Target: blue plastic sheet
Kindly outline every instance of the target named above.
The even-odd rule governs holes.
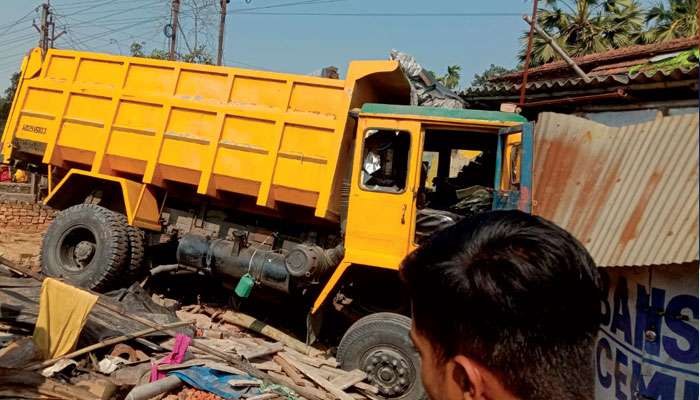
[[[228,382],[234,379],[243,379],[247,380],[255,378],[249,376],[232,374],[200,366],[194,366],[189,368],[170,372],[169,375],[174,375],[192,387],[215,394],[226,399],[238,399],[244,396],[253,396],[261,393],[258,387],[236,388],[232,387]]]

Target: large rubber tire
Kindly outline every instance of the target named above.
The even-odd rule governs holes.
[[[128,224],[128,220],[126,216],[120,213],[115,213],[124,225],[126,229],[129,239],[129,260],[127,264],[125,277],[129,280],[128,284],[131,284],[133,280],[137,278],[143,266],[145,259],[145,235],[144,231],[137,227]]]
[[[119,279],[129,260],[129,237],[126,226],[117,214],[103,207],[92,204],[80,204],[61,211],[50,225],[43,239],[41,253],[41,269],[47,276],[58,277],[83,288],[99,291],[110,290]]]
[[[142,229],[127,224],[127,231],[129,239],[129,254],[130,254],[128,266],[128,272],[131,277],[136,277],[141,273],[145,259],[145,235]]]
[[[411,319],[399,314],[382,312],[363,317],[352,325],[344,335],[338,348],[337,357],[343,369],[347,370],[360,369],[366,372],[371,383],[379,387],[381,396],[388,399],[413,400],[419,400],[428,399],[420,378],[420,358],[410,338]]]

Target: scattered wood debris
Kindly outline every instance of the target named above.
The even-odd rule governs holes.
[[[96,312],[130,321],[141,329],[116,334],[104,340],[94,340],[81,334],[78,349],[63,356],[47,360],[39,359],[32,342],[30,325],[9,320],[0,325],[0,331],[9,340],[0,342],[0,368],[0,398],[131,399],[135,400],[155,398],[172,400],[189,399],[213,400],[223,398],[215,388],[197,387],[184,376],[190,371],[209,371],[224,382],[228,389],[243,391],[242,398],[256,400],[289,399],[334,400],[374,399],[378,389],[366,382],[367,375],[360,370],[348,371],[341,370],[337,361],[320,350],[307,345],[285,333],[242,313],[199,305],[185,305],[175,311],[181,321],[160,324],[132,314],[100,298],[91,314]],[[175,336],[185,324],[197,328],[181,363],[159,364],[175,347]],[[0,264],[36,279],[41,278],[0,258]],[[4,276],[5,283],[18,278],[19,286],[26,287],[27,279]],[[172,305],[178,303],[160,296],[159,301]],[[152,377],[166,375],[163,379],[150,383]]]

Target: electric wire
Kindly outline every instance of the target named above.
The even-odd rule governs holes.
[[[247,12],[241,10],[232,14],[237,15],[254,15],[289,16],[320,16],[343,17],[521,17],[522,13],[471,13],[467,12],[461,13],[448,13],[444,12],[440,13],[369,13],[347,12]]]
[[[0,26],[1,31],[0,32],[0,36],[7,34],[10,29],[16,26],[20,23],[22,22],[33,13],[37,11],[38,7],[35,7],[26,14],[15,21],[14,22],[4,26]]]

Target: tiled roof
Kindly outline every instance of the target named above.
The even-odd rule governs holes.
[[[680,52],[698,47],[698,37],[676,39],[662,43],[646,45],[637,45],[579,57],[573,60],[586,72],[590,79],[585,80],[577,76],[571,68],[562,61],[546,64],[529,70],[528,77],[527,92],[530,93],[585,89],[608,88],[639,83],[660,82],[698,78],[698,64],[687,63],[674,68],[648,69],[639,73],[635,67],[642,65],[650,65],[655,56]],[[487,97],[495,97],[514,94],[520,92],[522,71],[491,78],[486,85],[466,89],[461,95],[467,100],[475,100]]]
[[[659,54],[663,54],[690,49],[698,46],[698,37],[691,38],[681,38],[661,43],[642,45],[636,45],[604,52],[591,54],[572,59],[585,70],[589,70],[594,68],[601,64],[606,65],[617,63],[623,60],[636,59],[647,59]],[[528,77],[534,79],[541,75],[548,75],[554,73],[560,73],[566,75],[573,75],[571,68],[563,61],[558,61],[539,66],[528,70]],[[501,75],[491,80],[493,83],[508,80],[521,81],[522,71],[518,71],[513,73]]]
[[[590,73],[591,79],[587,81],[581,78],[565,78],[535,81],[529,81],[527,85],[527,92],[531,94],[541,92],[563,91],[568,90],[600,88],[609,88],[634,84],[683,80],[688,79],[698,79],[698,66],[687,68],[680,68],[670,71],[655,71],[641,72],[631,75],[627,73],[627,67],[621,73],[603,74],[595,75]],[[468,89],[461,95],[467,100],[473,100],[480,97],[499,96],[519,93],[521,84],[508,82],[501,82]]]

